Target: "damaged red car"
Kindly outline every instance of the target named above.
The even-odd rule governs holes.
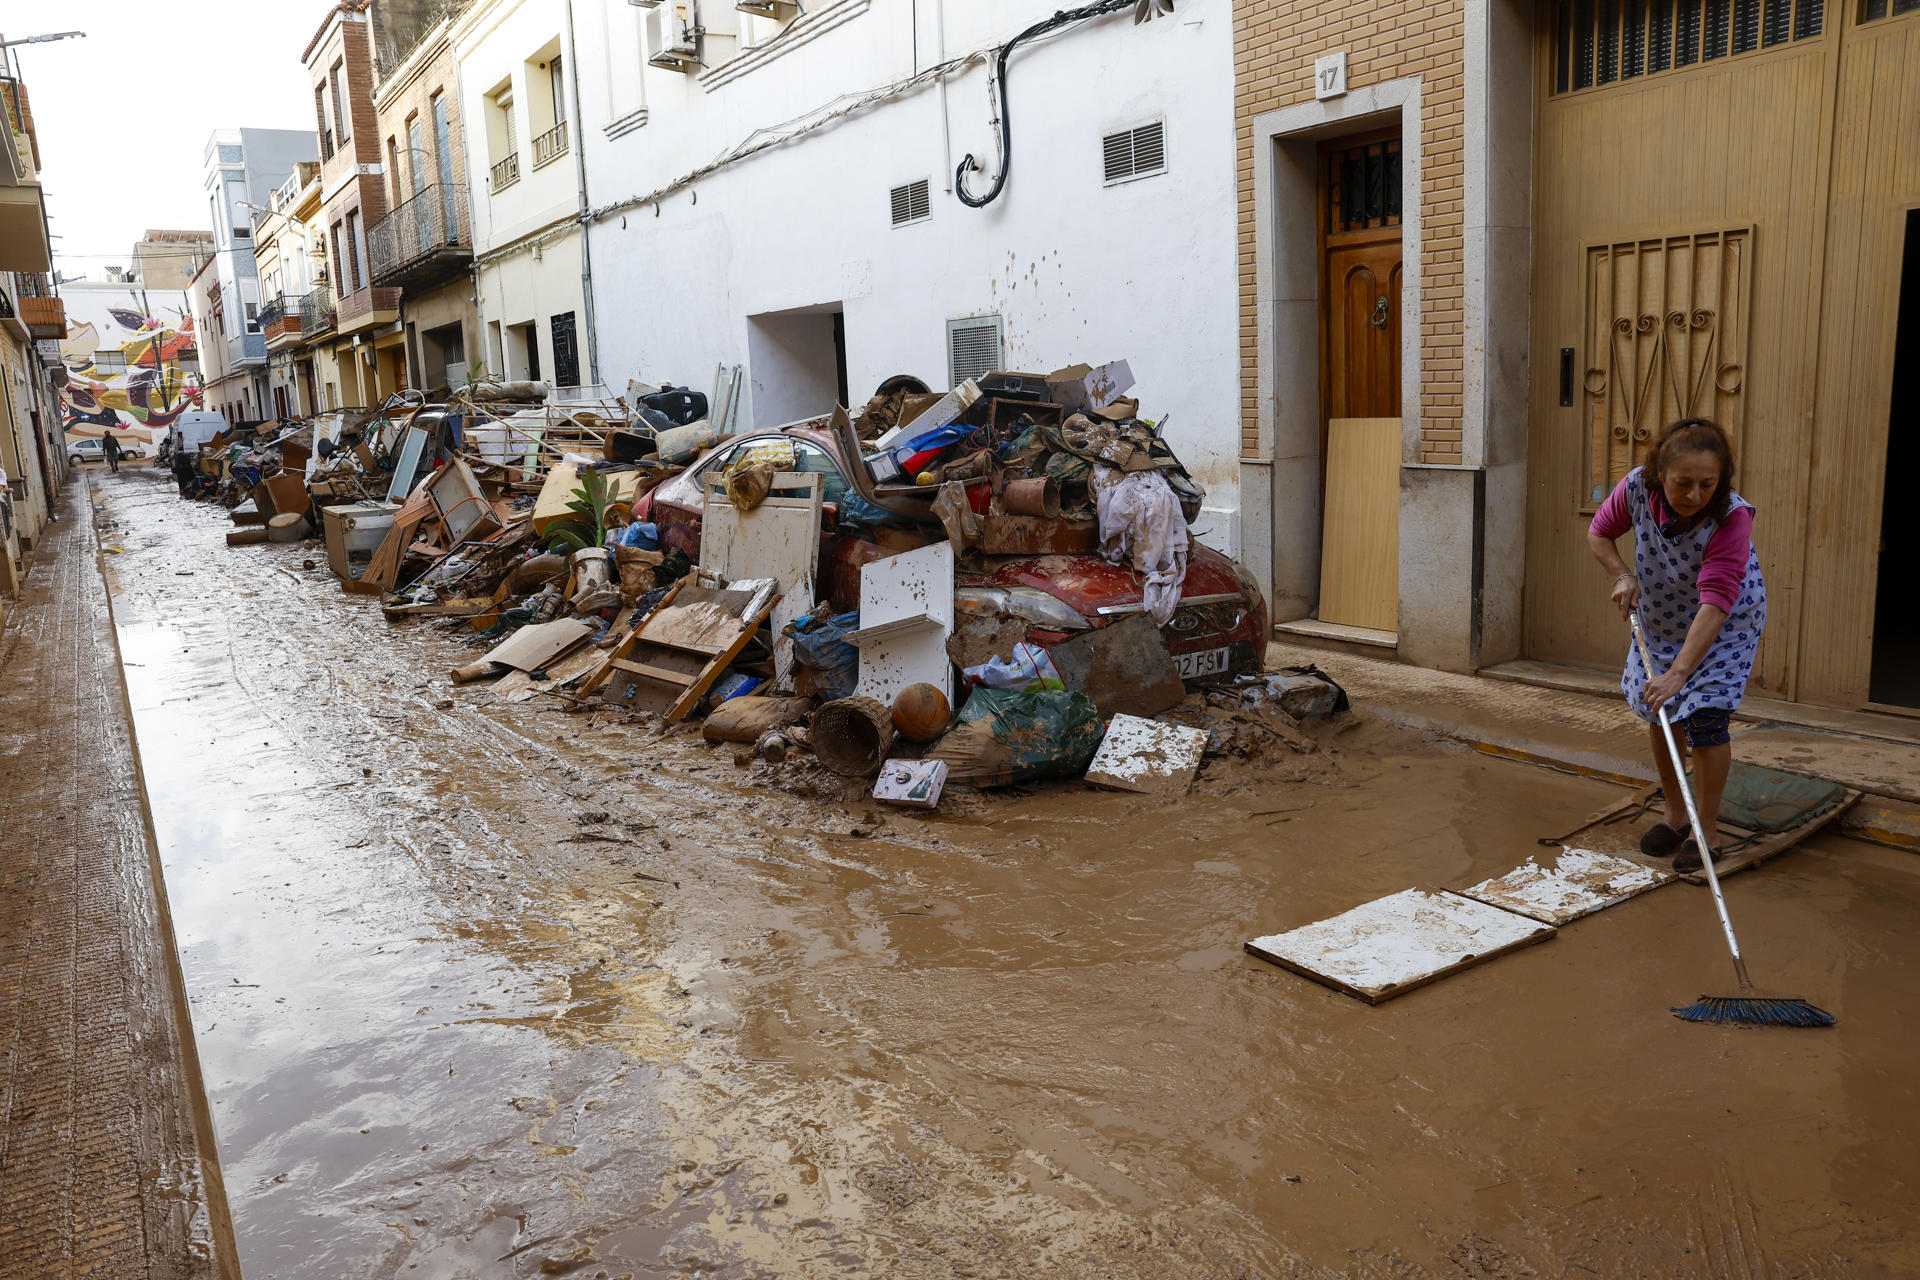
[[[823,520],[817,574],[822,594],[838,612],[859,607],[861,569],[866,563],[926,544],[929,531],[858,519],[860,513],[880,514],[864,499],[849,466],[842,433],[807,425],[747,433],[724,440],[686,471],[660,484],[636,506],[636,517],[657,523],[662,549],[677,549],[698,560],[705,487],[745,451],[790,442],[793,470],[823,475]],[[1046,647],[1143,611],[1143,576],[1129,566],[1107,563],[1084,534],[1076,540],[1085,548],[1024,555],[966,554],[956,568],[956,611],[962,617],[1016,620],[1032,641]],[[1178,607],[1161,630],[1183,681],[1206,684],[1262,670],[1269,618],[1263,595],[1242,568],[1226,556],[1194,540]]]

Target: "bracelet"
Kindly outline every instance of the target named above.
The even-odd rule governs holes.
[[[1616,583],[1625,580],[1631,580],[1637,582],[1637,575],[1630,573],[1622,573],[1615,576],[1613,580]]]

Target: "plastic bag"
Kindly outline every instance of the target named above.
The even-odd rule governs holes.
[[[615,535],[615,545],[650,551],[659,551],[660,545],[657,524],[650,522],[635,522],[626,526]]]
[[[969,683],[995,690],[1019,692],[1035,689],[1064,690],[1065,684],[1049,653],[1045,649],[1028,642],[1018,642],[1014,647],[1011,660],[1004,660],[994,656],[986,663],[964,669],[963,673]]]
[[[859,650],[844,637],[859,626],[858,612],[835,615],[823,607],[803,615],[784,629],[793,638],[795,662],[812,672],[821,697],[832,700],[853,696],[858,683]]]
[[[1057,689],[1033,689],[1021,693],[979,687],[970,694],[951,727],[925,755],[948,763],[950,779],[980,786],[1006,785],[1035,779],[1081,776],[1095,755],[1105,735],[1105,723],[1093,701],[1084,694]]]

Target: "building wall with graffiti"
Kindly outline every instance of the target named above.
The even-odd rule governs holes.
[[[66,281],[60,287],[69,320],[68,335],[60,345],[69,380],[62,390],[62,413],[68,439],[98,438],[110,431],[125,443],[147,443],[158,439],[184,411],[203,406],[203,391],[193,322],[184,291],[147,288],[135,282]]]

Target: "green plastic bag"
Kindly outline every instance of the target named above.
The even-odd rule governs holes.
[[[1020,692],[976,687],[948,729],[926,756],[947,762],[950,779],[986,788],[1051,777],[1082,776],[1105,736],[1105,723],[1093,701],[1084,694],[1065,690],[1034,689]]]

